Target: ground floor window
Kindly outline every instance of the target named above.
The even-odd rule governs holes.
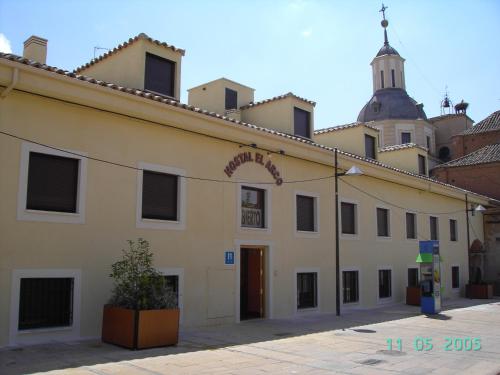
[[[359,284],[358,271],[342,271],[343,299],[343,303],[352,303],[359,302]]]
[[[169,276],[164,276],[165,284],[167,289],[175,295],[177,303],[177,308],[179,304],[179,276],[177,275],[167,275]]]
[[[309,272],[307,273],[297,273],[297,309],[312,308],[317,307],[317,272]]]
[[[390,298],[392,294],[391,281],[391,270],[385,269],[381,270],[379,270],[379,298]]]
[[[71,326],[73,322],[73,302],[74,278],[21,278],[20,283],[19,316],[18,330]]]
[[[452,266],[452,288],[454,289],[458,289],[460,285],[459,282],[459,267],[457,266]]]
[[[419,285],[419,279],[418,272],[418,268],[408,268],[408,287],[418,287]]]

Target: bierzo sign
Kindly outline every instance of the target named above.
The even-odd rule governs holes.
[[[236,155],[228,163],[224,169],[225,174],[229,177],[231,177],[238,167],[246,163],[254,163],[262,166],[267,169],[274,179],[277,186],[282,186],[283,180],[276,166],[269,160],[265,161],[263,154],[256,152],[255,153],[249,152],[244,152]]]

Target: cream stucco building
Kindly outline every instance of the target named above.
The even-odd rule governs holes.
[[[335,259],[333,167],[333,146],[338,146],[341,171],[355,165],[363,171],[362,176],[340,178],[341,223],[340,281],[342,310],[403,302],[407,283],[416,283],[418,240],[438,238],[443,259],[444,298],[459,297],[468,278],[465,206],[466,193],[471,204],[490,205],[490,199],[419,175],[413,159],[402,166],[376,149],[380,132],[374,125],[356,124],[339,131],[314,132],[314,103],[290,93],[254,103],[254,89],[224,78],[190,89],[189,104],[180,104],[182,50],[141,34],[72,73],[45,65],[46,39],[30,38],[26,43],[24,57],[0,53],[0,193],[3,198],[0,213],[0,346],[100,336],[102,308],[111,294],[110,265],[118,259],[127,239],[142,237],[150,241],[155,257],[155,266],[167,276],[173,290],[178,294],[183,327],[234,322],[254,317],[268,319],[335,311]],[[471,216],[472,238],[483,241],[482,215]],[[421,147],[409,147],[414,158],[421,154]],[[394,62],[403,73],[400,57]]]

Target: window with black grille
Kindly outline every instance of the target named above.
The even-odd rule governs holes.
[[[358,271],[343,271],[342,274],[343,296],[343,303],[352,303],[359,302],[359,288]]]
[[[379,270],[379,298],[387,298],[391,297],[392,293],[391,276],[391,270]]]
[[[376,209],[377,217],[377,235],[380,237],[389,237],[390,235],[390,227],[389,210],[384,208],[378,208]]]
[[[352,235],[356,234],[356,204],[344,202],[341,202],[341,228],[342,234],[352,234]]]
[[[317,307],[317,272],[310,272],[308,273],[297,273],[297,309],[312,308]]]
[[[225,88],[225,109],[228,110],[233,109],[237,109],[237,91],[227,88]]]
[[[401,135],[401,142],[402,144],[406,144],[411,143],[411,133],[409,132],[402,132]]]
[[[297,195],[296,198],[297,213],[296,211],[297,219],[297,231],[306,231],[313,232],[316,230],[315,215],[315,198],[309,196]]]
[[[438,230],[438,218],[433,216],[431,216],[430,219],[430,239],[433,240],[438,240],[439,235]]]
[[[427,175],[426,160],[425,156],[421,155],[418,155],[418,162],[419,174],[425,176]]]
[[[143,171],[142,209],[142,218],[146,219],[150,219],[174,221],[178,221],[178,176],[170,174],[151,171]]]
[[[145,78],[144,89],[168,96],[173,97],[175,96],[174,90],[175,74],[175,62],[150,53],[146,53],[145,74]]]
[[[416,224],[416,214],[407,212],[406,215],[406,238],[409,239],[415,239],[417,238],[416,233],[417,235]]]
[[[375,137],[365,134],[365,155],[367,158],[376,159],[376,148],[375,150],[376,141]]]
[[[249,187],[242,187],[241,194],[241,227],[265,228],[265,191],[261,189]]]
[[[419,286],[419,282],[418,269],[416,268],[408,268],[408,273],[407,277],[408,287],[417,287]]]
[[[450,241],[457,241],[457,221],[453,219],[451,219],[449,220],[450,228]]]
[[[35,210],[76,213],[77,209],[78,180],[79,168],[79,160],[77,159],[41,153],[30,152],[29,159],[26,209]]]
[[[311,138],[310,114],[310,112],[301,109],[294,106],[294,134],[300,136],[307,138]]]
[[[22,330],[57,327],[71,326],[73,322],[73,294],[74,278],[21,278],[20,283],[19,316],[18,330]]]
[[[459,267],[457,266],[452,266],[452,288],[455,289],[459,288],[460,285],[459,280]]]

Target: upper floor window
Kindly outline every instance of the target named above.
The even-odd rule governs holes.
[[[419,174],[422,175],[426,176],[427,175],[426,160],[425,156],[421,155],[418,155],[418,166]]]
[[[365,134],[365,155],[367,158],[376,159],[376,153],[375,149],[376,141],[375,137]]]
[[[265,190],[261,189],[243,186],[241,189],[241,227],[261,228],[265,228]]]
[[[393,69],[391,69],[391,76],[392,86],[393,88],[396,87],[395,78],[395,70]]]
[[[381,75],[381,88],[383,89],[385,87],[384,78],[384,71],[380,71]]]
[[[174,90],[175,74],[175,62],[146,52],[145,73],[144,89],[168,96],[173,97],[175,96]]]
[[[431,216],[430,219],[430,239],[433,240],[438,240],[439,238],[438,223],[438,219],[437,217]]]
[[[431,138],[430,136],[426,136],[426,145],[428,150],[430,151],[431,149]]]
[[[409,132],[402,132],[401,135],[401,143],[404,144],[411,143],[411,133]]]
[[[178,176],[154,171],[143,171],[143,178],[142,201],[142,219],[151,219],[173,221],[178,221]]]
[[[74,158],[58,156],[35,152],[30,152],[29,159],[26,209],[33,210],[73,213],[77,213],[77,203],[79,172],[79,160]]]
[[[382,237],[390,237],[390,224],[389,211],[388,209],[376,207],[377,219],[377,236]]]
[[[297,231],[302,231],[313,232],[317,231],[316,214],[316,198],[311,196],[300,195],[296,195],[296,215]]]
[[[416,214],[407,212],[406,215],[406,238],[409,239],[415,239],[417,238],[416,219]]]
[[[294,134],[303,137],[310,138],[311,136],[310,116],[310,112],[301,109],[294,106]]]
[[[237,91],[227,88],[225,88],[225,108],[226,110],[237,109]]]
[[[457,241],[457,220],[453,219],[451,219],[449,220],[450,228],[450,241]]]
[[[349,234],[353,235],[357,233],[356,222],[356,209],[357,205],[353,203],[341,202],[341,234]]]

